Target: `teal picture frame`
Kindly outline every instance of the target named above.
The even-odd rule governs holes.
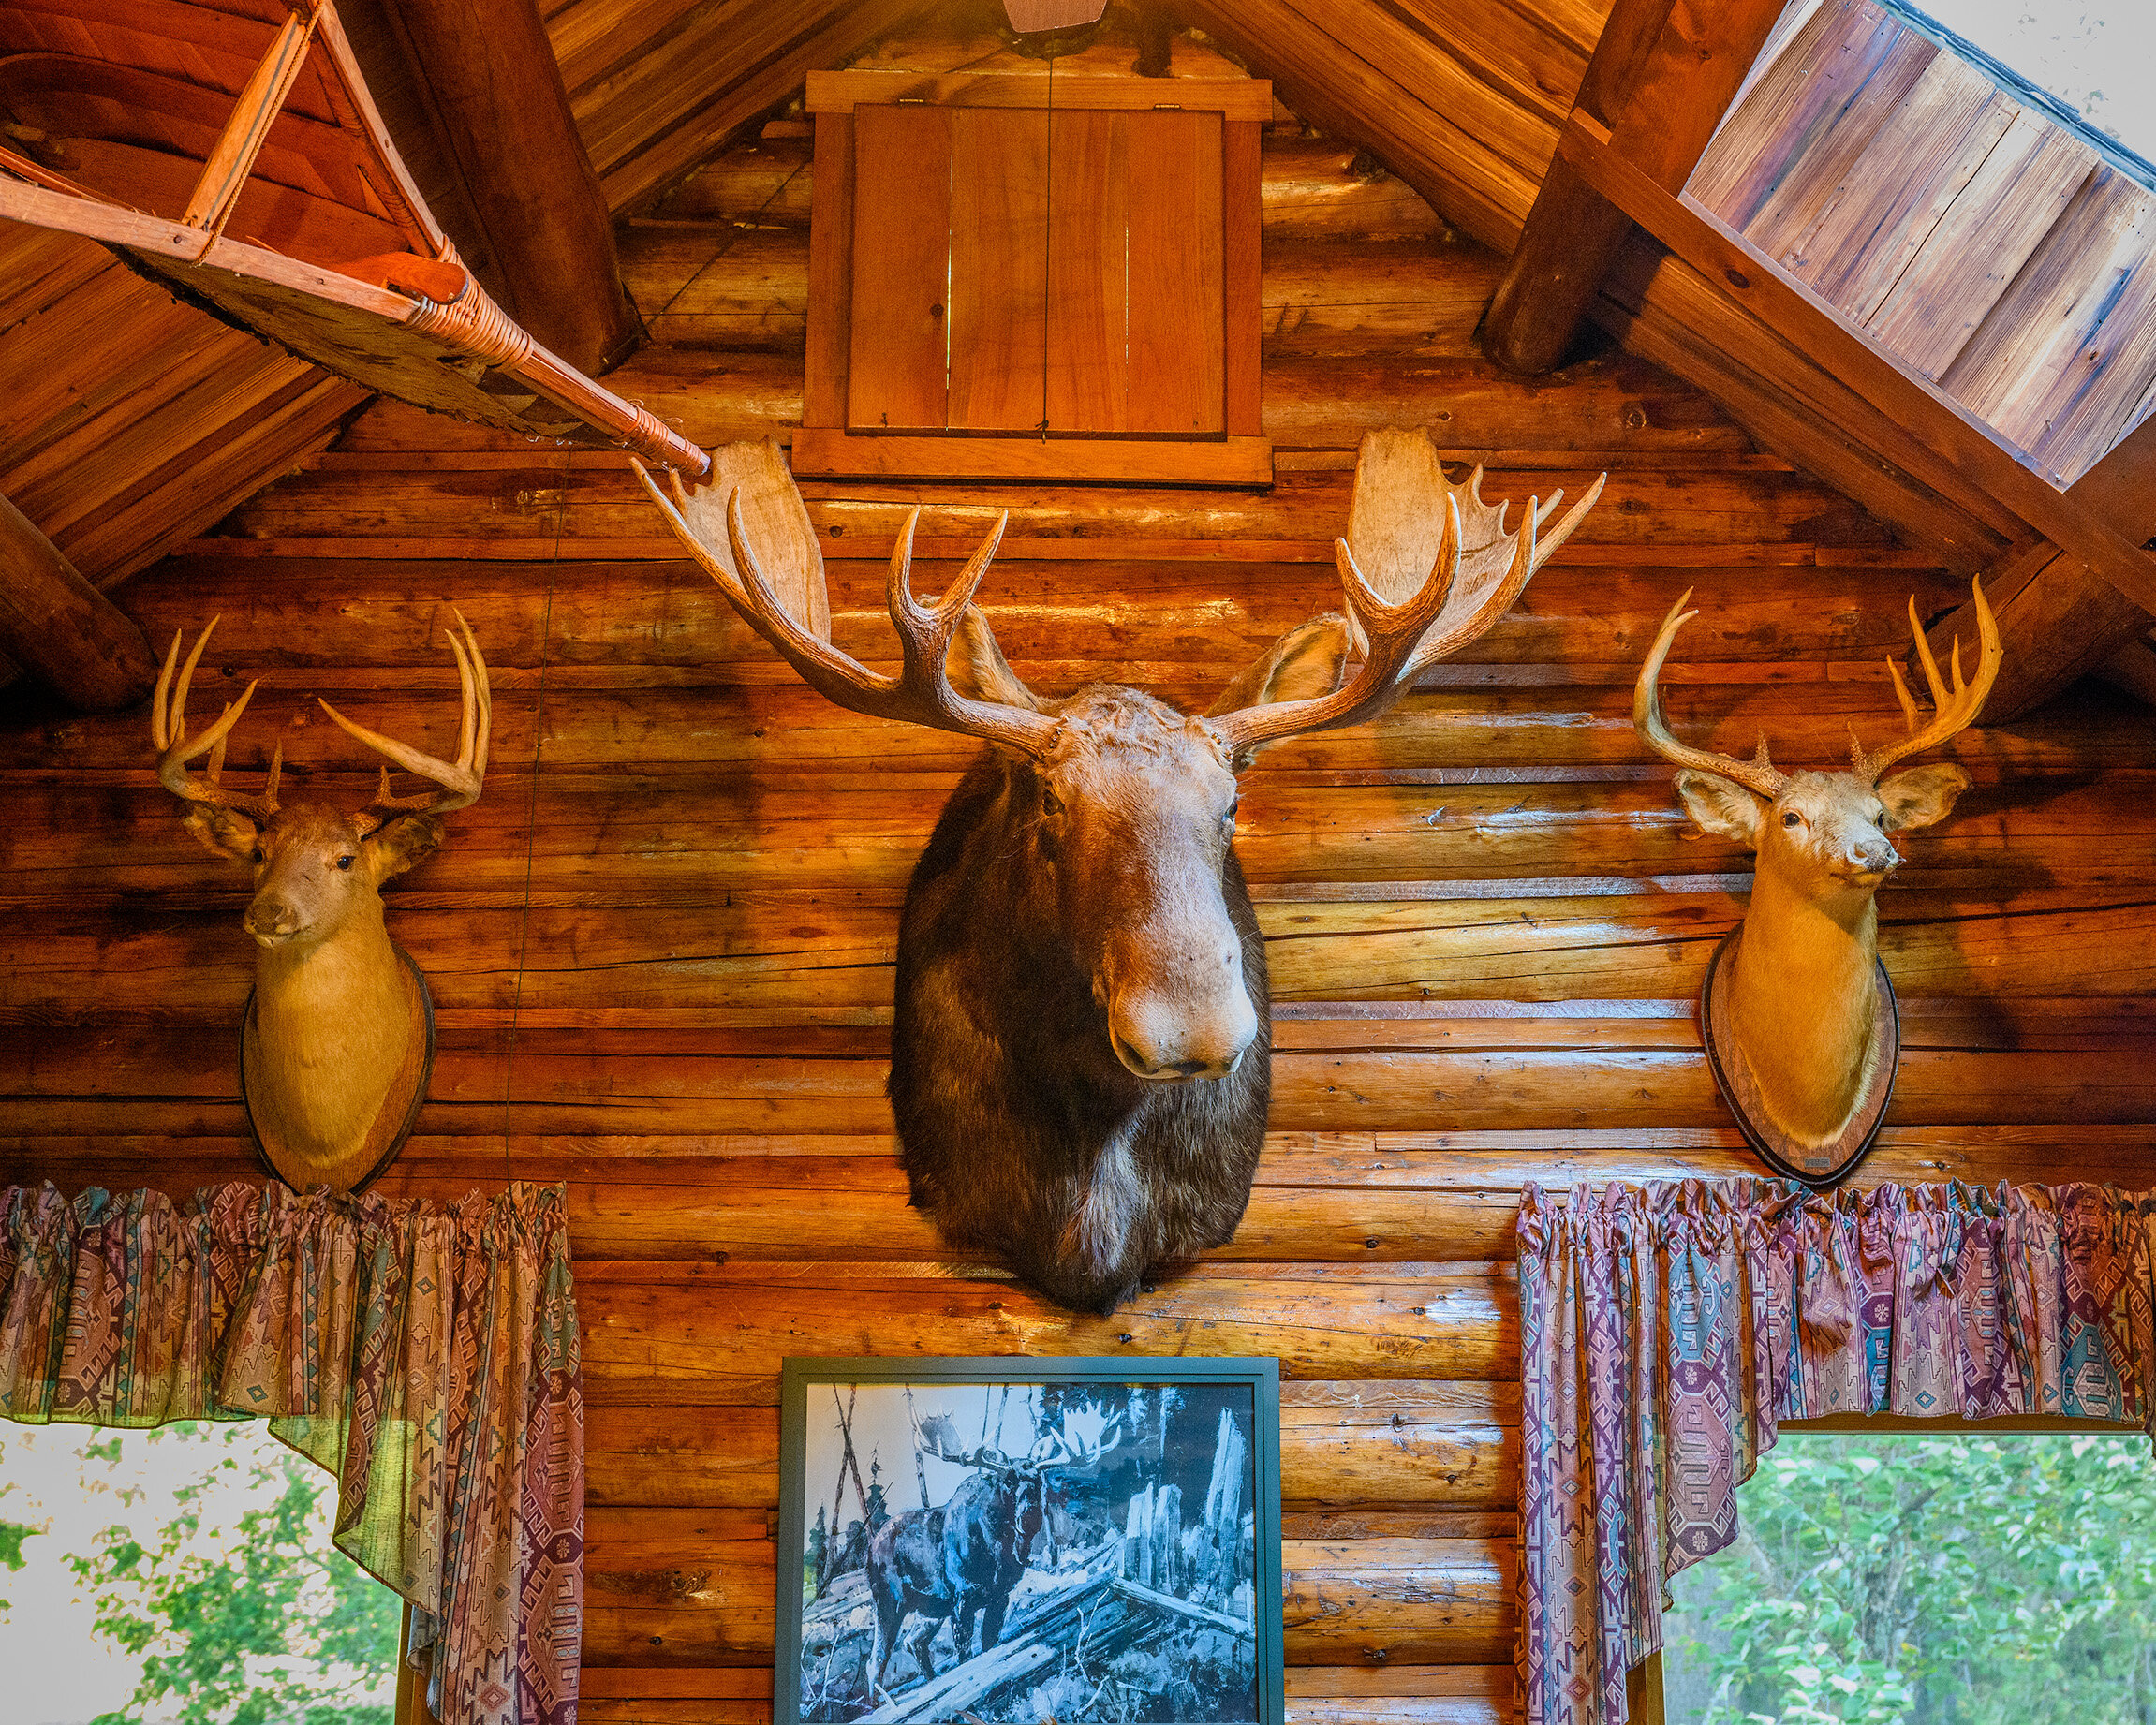
[[[787,1359],[781,1376],[780,1483],[774,1695],[775,1725],[811,1725],[841,1718],[895,1718],[908,1725],[932,1725],[947,1717],[936,1708],[891,1711],[904,1694],[860,1712],[823,1698],[805,1711],[803,1695],[803,1644],[813,1526],[821,1508],[810,1508],[811,1396],[829,1390],[834,1408],[858,1407],[860,1390],[913,1390],[924,1403],[980,1386],[983,1444],[974,1454],[1002,1455],[986,1442],[989,1398],[1026,1392],[1022,1408],[1044,1407],[1061,1385],[1077,1389],[1079,1405],[1090,1407],[1087,1388],[1123,1386],[1148,1392],[1178,1388],[1177,1404],[1195,1401],[1207,1408],[1237,1408],[1236,1391],[1248,1393],[1249,1626],[1254,1634],[1254,1716],[1246,1725],[1284,1725],[1283,1623],[1280,1555],[1279,1374],[1277,1358],[1174,1359],[990,1357],[939,1358],[870,1356]],[[930,1446],[923,1452],[923,1427],[938,1428],[934,1417],[914,1426],[907,1455],[871,1456],[871,1482],[864,1485],[850,1429],[845,1435],[846,1461],[852,1466],[857,1505],[865,1510],[865,1495],[889,1490],[900,1498],[895,1517],[917,1496],[925,1515],[932,1493],[922,1453],[942,1465],[959,1459]],[[1204,1610],[1136,1587],[1135,1581],[1109,1579],[1106,1588],[1149,1600],[1159,1612],[1176,1614],[1173,1627],[1187,1629],[1186,1617],[1203,1632]],[[874,1615],[873,1586],[864,1562],[852,1615],[857,1622],[864,1605]],[[1013,1632],[998,1644],[1023,1655],[1026,1637],[1013,1614]],[[983,1621],[964,1644],[979,1636],[982,1650],[970,1662],[981,1667],[990,1650]],[[918,1635],[930,1613],[917,1610],[900,1621]],[[981,1717],[1018,1718],[1024,1710],[993,1709]],[[820,1408],[816,1423],[834,1427],[835,1415]],[[1169,1466],[1163,1414],[1159,1468]],[[822,1430],[815,1442],[828,1450],[831,1433]],[[888,1548],[882,1574],[896,1573]],[[955,1671],[945,1668],[937,1676],[951,1683]],[[1199,1446],[1194,1437],[1183,1456],[1195,1455]],[[818,1500],[828,1487],[820,1477],[816,1482]],[[916,1678],[915,1687],[924,1692],[935,1685]],[[839,1532],[835,1514],[826,1538]],[[958,1500],[954,1492],[938,1511]],[[1008,1414],[998,1411],[998,1434]]]

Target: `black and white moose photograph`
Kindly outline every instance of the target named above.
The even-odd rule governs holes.
[[[1053,1363],[1054,1377],[1009,1377],[1013,1362],[907,1362],[900,1379],[886,1362],[790,1363],[786,1389],[785,1527],[790,1551],[780,1565],[780,1721],[981,1721],[1012,1725],[1216,1721],[1258,1725],[1279,1718],[1277,1390],[1272,1361],[1202,1362],[1131,1382],[1127,1362],[1103,1376],[1092,1362]]]

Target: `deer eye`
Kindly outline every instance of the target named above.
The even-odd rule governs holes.
[[[1783,813],[1782,823],[1785,828],[1795,828],[1803,823],[1803,817],[1796,810],[1788,810]]]
[[[1230,804],[1223,816],[1223,825],[1231,833],[1234,830],[1239,805],[1239,799]]]
[[[1041,790],[1041,811],[1044,817],[1055,817],[1063,813],[1065,805],[1052,788],[1044,785]]]
[[[356,859],[351,853],[338,857],[336,865],[340,870],[348,871]]]
[[[258,865],[263,863],[266,859],[264,849],[258,845],[252,851],[251,856],[252,862]]]

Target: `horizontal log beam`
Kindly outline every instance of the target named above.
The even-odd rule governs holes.
[[[148,698],[156,676],[156,661],[140,627],[82,577],[66,556],[10,502],[0,496],[0,651],[77,709],[102,712],[132,707]]]
[[[1673,194],[1683,187],[1784,8],[1784,0],[1619,0],[1606,22],[1574,110],[1605,125],[1634,167]],[[1561,155],[1552,162],[1484,321],[1484,350],[1509,370],[1536,376],[1557,367],[1570,347],[1634,219]]]
[[[561,75],[535,0],[389,0],[406,41],[414,80],[427,103],[481,231],[456,237],[467,250],[485,254],[505,291],[504,308],[545,346],[580,370],[595,375],[625,357],[641,337],[642,326],[621,283],[612,217],[571,115]]]

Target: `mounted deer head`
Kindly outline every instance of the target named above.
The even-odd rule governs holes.
[[[1062,699],[1038,696],[1011,671],[972,597],[1002,538],[999,519],[938,602],[923,604],[909,582],[916,510],[897,537],[887,592],[903,663],[897,676],[873,671],[833,646],[817,540],[776,445],[736,445],[716,454],[710,491],[645,489],[738,613],[819,692],[851,711],[975,737],[990,746],[952,795],[910,884],[900,931],[891,1094],[913,1195],[954,1246],[1001,1256],[1048,1298],[1082,1309],[1112,1310],[1152,1268],[1230,1239],[1247,1203],[1269,1096],[1269,1006],[1262,942],[1233,848],[1237,776],[1266,745],[1378,717],[1430,666],[1487,631],[1594,504],[1602,483],[1546,534],[1558,500],[1530,505],[1516,533],[1504,532],[1505,509],[1445,479],[1426,433],[1387,432],[1365,439],[1347,538],[1335,546],[1347,614],[1322,613],[1287,631],[1202,715],[1187,715],[1132,687],[1094,684]]]
[[[177,632],[155,687],[152,722],[159,780],[185,809],[182,825],[212,852],[253,868],[256,894],[242,922],[257,945],[257,978],[242,1039],[242,1088],[258,1146],[275,1172],[298,1188],[319,1183],[351,1190],[372,1179],[404,1141],[423,1094],[432,1051],[432,1009],[419,971],[387,936],[379,887],[428,856],[442,841],[441,815],[472,804],[480,794],[492,730],[487,671],[468,625],[457,614],[464,640],[448,635],[459,670],[463,701],[459,751],[453,765],[356,725],[321,701],[324,713],[346,732],[385,759],[377,795],[357,814],[313,803],[280,804],[281,744],[273,754],[262,792],[244,794],[221,782],[227,742],[258,686],[254,681],[208,730],[188,739],[185,715],[190,682],[217,619],[206,626],[182,666]],[[436,789],[400,797],[391,793],[391,765],[434,782]],[[207,754],[206,776],[194,778],[189,764]]]
[[[1937,763],[1882,777],[1898,761],[1944,743],[1974,721],[2000,669],[2001,651],[1996,623],[1979,584],[1974,592],[1981,646],[1973,683],[1964,683],[1958,640],[1951,656],[1951,687],[1942,678],[1911,598],[1910,620],[1935,710],[1924,722],[1897,664],[1887,664],[1908,729],[1903,739],[1868,752],[1853,736],[1851,770],[1785,774],[1771,765],[1764,735],[1751,761],[1686,746],[1672,736],[1662,716],[1657,680],[1678,630],[1695,612],[1684,610],[1689,591],[1672,607],[1634,686],[1634,728],[1654,751],[1681,767],[1675,785],[1689,814],[1703,829],[1754,848],[1757,861],[1747,918],[1718,962],[1710,989],[1724,991],[1704,1027],[1732,1103],[1777,1165],[1803,1179],[1839,1177],[1868,1143],[1891,1084],[1892,999],[1877,963],[1875,892],[1902,859],[1889,834],[1942,820],[1971,780],[1957,764]],[[1726,1019],[1735,1051],[1716,1048],[1718,1026]],[[1868,1102],[1868,1130],[1848,1143]]]

